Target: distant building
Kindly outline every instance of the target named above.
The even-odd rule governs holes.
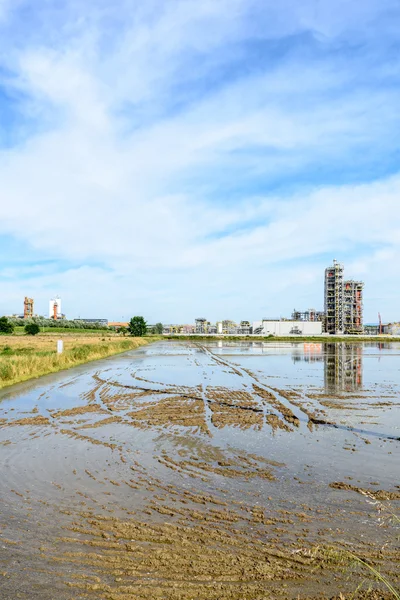
[[[348,280],[344,282],[344,269],[343,265],[334,260],[332,265],[325,270],[325,292],[324,296],[325,304],[325,331],[330,334],[358,334],[363,332],[363,293],[364,283],[360,281]]]
[[[236,323],[234,321],[230,320],[223,320],[222,323],[222,333],[228,335],[228,334],[233,335],[237,334],[238,332],[238,327]]]
[[[292,320],[297,321],[309,321],[313,322],[318,321],[324,322],[325,313],[322,311],[318,311],[313,308],[311,308],[305,311],[297,311],[295,308],[292,314]]]
[[[386,325],[383,325],[383,333],[386,335],[400,336],[400,324],[399,322],[397,323],[390,323]]]
[[[344,267],[334,259],[333,265],[325,270],[325,292],[324,296],[325,312],[325,329],[328,334],[343,334],[344,332],[343,294],[343,277]]]
[[[195,319],[195,333],[198,334],[206,334],[207,332],[207,328],[208,324],[207,319],[203,318],[199,318]]]
[[[187,335],[195,333],[195,326],[193,325],[183,324],[167,324],[163,326],[163,334],[170,335],[176,334]]]
[[[50,300],[49,303],[49,318],[52,319],[56,320],[64,318],[63,317],[61,307],[61,300],[59,297],[55,297],[55,298]]]
[[[285,336],[299,335],[306,336],[317,336],[322,335],[322,322],[301,321],[279,320],[263,320],[253,322],[252,330],[254,335],[260,335],[267,336],[271,335],[280,337]]]
[[[191,334],[195,333],[195,326],[188,324],[181,326],[180,333],[185,334]]]
[[[34,300],[31,298],[25,297],[24,302],[24,313],[23,318],[25,319],[32,318],[34,315]]]
[[[253,331],[253,328],[249,321],[241,321],[241,322],[238,328],[237,329],[237,333],[243,335],[251,335]]]
[[[379,335],[380,331],[380,326],[378,325],[374,325],[368,324],[364,326],[364,333],[367,335]]]
[[[344,332],[350,334],[358,334],[363,333],[363,294],[364,282],[349,280],[344,282],[343,291],[344,296],[343,300],[344,304]]]

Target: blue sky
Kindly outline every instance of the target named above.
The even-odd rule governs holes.
[[[111,1],[0,0],[0,314],[21,312],[24,295],[34,296],[38,313],[46,313],[49,297],[60,294],[66,316],[119,319],[142,313],[148,321],[191,322],[201,314],[212,320],[231,318],[236,320],[289,315],[293,308],[323,307],[323,270],[335,257],[344,263],[348,277],[365,279],[365,321],[376,321],[378,310],[385,321],[399,320],[400,232],[400,5],[398,1],[295,0],[231,0]]]

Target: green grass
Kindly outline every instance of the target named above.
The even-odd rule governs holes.
[[[58,333],[75,335],[76,334],[78,335],[95,334],[99,336],[110,335],[118,335],[112,330],[85,329],[64,328],[60,327],[40,327],[40,333],[54,334]],[[15,326],[15,335],[25,335],[24,326]]]
[[[56,339],[45,335],[36,336],[9,336],[3,338],[6,343],[0,347],[0,388],[11,385],[47,374],[53,373],[92,361],[97,360],[133,349],[159,339],[155,337],[137,338],[117,336],[98,337],[90,336],[64,336],[64,351],[61,355],[57,353],[56,344]]]

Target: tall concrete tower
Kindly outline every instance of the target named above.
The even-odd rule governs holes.
[[[325,270],[325,328],[327,333],[332,334],[343,334],[344,330],[344,296],[343,273],[344,269],[343,265],[334,260],[332,265]]]
[[[33,317],[34,313],[34,300],[31,298],[25,297],[24,302],[24,319],[31,318]]]
[[[61,304],[61,300],[59,297],[55,297],[49,301],[49,318],[52,319],[59,319],[62,317]]]

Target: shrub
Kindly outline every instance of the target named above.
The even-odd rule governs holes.
[[[14,324],[7,319],[7,317],[3,316],[4,317],[0,317],[0,333],[8,334],[12,334],[14,331]]]
[[[33,322],[31,323],[26,324],[24,329],[26,334],[31,335],[37,335],[39,333],[40,329],[39,325],[36,323]]]

